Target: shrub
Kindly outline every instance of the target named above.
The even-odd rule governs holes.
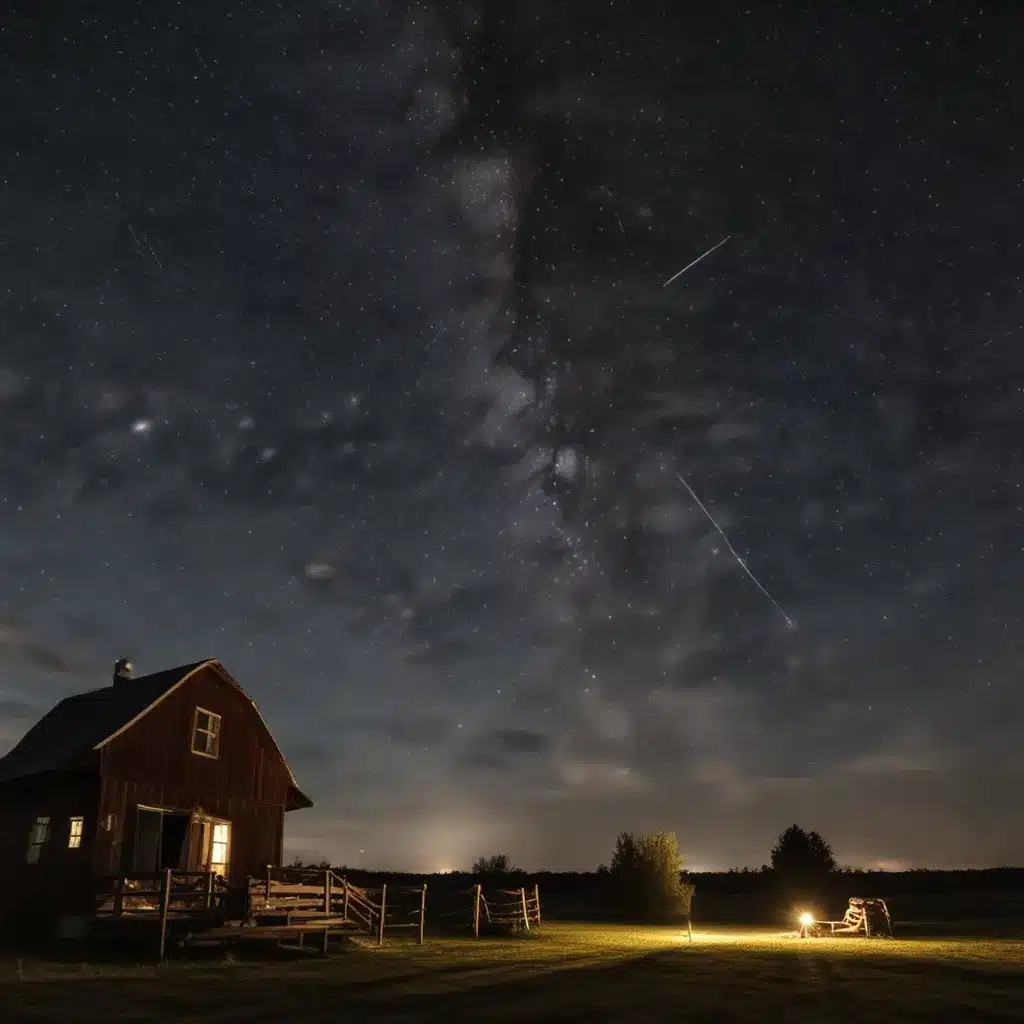
[[[661,917],[671,917],[689,913],[694,887],[681,881],[682,858],[675,833],[662,832],[637,835],[623,832],[618,838],[609,871],[614,899],[620,910],[630,914]]]
[[[509,856],[503,853],[485,857],[480,857],[474,862],[471,870],[473,875],[478,876],[490,877],[507,875],[515,871]]]

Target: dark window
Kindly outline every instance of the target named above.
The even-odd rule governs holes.
[[[50,816],[38,816],[34,820],[30,834],[27,855],[27,863],[34,864],[39,862],[42,851],[50,836]]]
[[[221,717],[202,708],[196,708],[191,748],[194,753],[213,758],[219,758],[219,745],[221,726]]]

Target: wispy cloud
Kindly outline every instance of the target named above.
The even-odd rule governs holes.
[[[9,619],[0,619],[0,661],[6,662],[9,669],[19,669],[53,675],[73,675],[81,671],[82,667],[77,661],[69,657],[59,648],[42,642],[35,638],[31,631],[16,621]]]

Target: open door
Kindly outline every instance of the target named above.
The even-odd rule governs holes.
[[[227,877],[229,873],[231,829],[229,821],[204,817],[193,819],[192,833],[193,841],[198,846],[189,858],[200,871],[211,871],[223,877]]]
[[[163,815],[161,811],[139,807],[137,811],[135,827],[132,871],[141,873],[158,871],[160,864],[160,841]]]
[[[163,813],[162,820],[159,869],[183,870],[187,865],[186,856],[186,849],[190,820],[190,815],[177,813]]]
[[[133,847],[132,870],[141,873],[155,872],[166,869],[180,870],[186,866],[187,843],[190,815],[140,806],[137,810]]]

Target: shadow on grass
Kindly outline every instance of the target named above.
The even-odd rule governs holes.
[[[920,921],[898,922],[895,927],[896,937],[950,939],[974,938],[1020,940],[1024,939],[1024,921],[1017,919],[994,919],[973,921]]]
[[[804,1018],[820,1021],[1024,1020],[1024,968],[992,956],[967,963],[930,955],[888,955],[884,949],[839,953],[825,945],[793,946],[785,950],[726,944],[712,946],[696,943],[630,952],[552,950],[530,959],[527,947],[482,947],[464,960],[457,950],[429,953],[422,959],[397,950],[378,956],[366,950],[311,962],[299,971],[275,963],[241,965],[235,970],[195,971],[173,965],[141,977],[82,977],[0,984],[0,1017],[5,1021],[73,1019],[83,1024],[122,1016],[136,1021],[167,1022],[199,1018],[207,1024],[301,1020],[305,1024],[340,1020],[400,1023],[404,1021],[543,1021],[547,1022],[646,1021],[788,1021]]]

